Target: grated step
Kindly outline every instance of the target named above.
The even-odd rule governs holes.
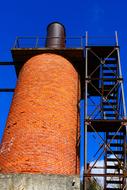
[[[106,59],[105,64],[113,64],[114,65],[115,64],[116,66],[117,62],[114,58],[114,60],[107,60]]]
[[[116,76],[117,74],[118,73],[114,74],[116,73],[103,73],[103,76]]]
[[[116,83],[117,82],[117,78],[102,78],[103,81],[106,82],[104,81],[108,82],[112,82]]]
[[[108,164],[106,169],[119,169],[121,168],[117,165],[113,166],[113,165],[108,166]]]
[[[106,111],[114,111],[114,109],[112,108],[103,108],[105,112]]]
[[[107,158],[107,162],[118,162],[118,160],[121,162],[125,161],[123,160],[125,159],[120,158],[117,160],[116,158]]]
[[[105,114],[105,117],[116,117],[118,115],[116,114]],[[104,109],[104,111],[105,111],[105,110]]]
[[[113,184],[122,184],[124,182],[122,181],[112,180],[110,181],[106,180],[106,183],[110,184],[108,183]]]
[[[107,106],[113,105],[117,105],[117,102],[103,102],[103,105],[109,105]]]
[[[116,71],[117,69],[117,67],[103,67],[102,70],[105,71]]]
[[[123,147],[123,144],[113,143],[112,144],[111,142],[110,147]]]
[[[114,154],[121,154],[122,155],[124,154],[124,151],[112,151],[112,152],[111,151],[107,151],[107,154],[113,154],[114,153]],[[112,153],[112,152],[114,152]]]
[[[113,139],[111,138],[116,139],[124,139],[124,135],[114,135],[116,136],[112,135],[107,135],[107,139]]]
[[[104,63],[103,68],[116,68],[117,70],[117,65],[113,64],[111,66],[111,63],[107,64],[105,64]]]

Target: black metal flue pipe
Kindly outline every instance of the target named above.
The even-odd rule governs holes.
[[[65,41],[66,39],[65,28],[61,23],[57,22],[52,22],[54,23],[50,23],[47,28],[47,32],[46,45],[47,48],[65,48]]]

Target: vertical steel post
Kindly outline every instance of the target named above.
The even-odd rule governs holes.
[[[124,115],[124,119],[126,119],[127,118],[126,107],[125,99],[124,90],[123,81],[120,81],[122,95],[123,107]],[[121,64],[120,55],[119,48],[117,47],[118,60],[119,74],[121,76],[119,76],[122,80],[122,73]],[[126,168],[127,162],[126,164],[127,160],[126,149],[127,148],[126,144],[127,140],[126,137],[125,138],[125,143],[124,150],[125,148],[124,154],[125,152],[124,157],[124,170],[126,170]],[[115,32],[116,38],[116,45],[118,46],[118,34],[119,33]],[[125,136],[127,135],[127,125],[126,128]],[[127,179],[125,179],[125,183],[127,184]],[[127,188],[125,184],[125,189],[127,190]]]
[[[124,113],[124,117],[125,119],[127,114],[126,113],[126,108],[125,99],[124,90],[123,83],[121,80],[121,89],[122,93],[123,107]],[[122,78],[122,74],[121,65],[120,57],[119,48],[117,47],[118,60],[119,74],[120,76],[118,77]],[[119,33],[115,32],[116,36],[116,43],[118,47],[118,34]]]
[[[88,44],[88,32],[86,32],[86,47],[85,51],[86,55],[85,53],[86,58],[85,67],[85,147],[84,145],[85,149],[84,151],[85,151],[84,166],[85,173],[84,186],[84,190],[86,190],[87,186],[86,181],[87,177],[86,179],[87,169],[87,125],[86,121],[87,117],[87,110],[88,104],[87,100],[88,86],[88,78],[87,80],[88,76],[88,72],[87,74],[88,66],[88,46],[87,48]]]
[[[119,32],[115,31],[115,36],[116,42],[116,46],[118,46],[118,33]]]
[[[122,94],[123,107],[124,113],[124,120],[126,117],[126,110],[125,97],[124,92],[123,81],[120,81]],[[120,78],[122,78],[122,74],[120,60],[120,55],[119,50],[117,47],[118,58],[118,62],[119,70]]]
[[[83,98],[80,102],[80,188],[81,186],[80,190],[83,190],[83,184],[84,170],[84,100]]]

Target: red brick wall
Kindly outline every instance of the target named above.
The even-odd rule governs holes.
[[[43,54],[34,57],[27,61],[21,71],[15,92],[6,127],[4,134],[0,151],[0,167],[1,173],[32,173],[55,174],[76,174],[79,170],[79,166],[77,166],[77,155],[76,151],[77,133],[79,125],[78,120],[78,111],[77,105],[79,98],[79,86],[78,75],[77,73],[69,61],[62,57],[54,54]]]

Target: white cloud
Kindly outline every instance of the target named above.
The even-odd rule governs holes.
[[[94,173],[99,174],[103,174],[104,173],[104,169],[102,168],[103,169],[98,169],[98,167],[102,167],[104,167],[104,160],[99,160],[94,167],[97,167],[97,168],[92,169],[91,173],[94,174]],[[95,177],[95,178],[99,184],[103,187],[104,183],[104,178],[102,177]],[[93,165],[95,162],[96,161],[92,161],[90,164],[90,166],[94,166]]]

